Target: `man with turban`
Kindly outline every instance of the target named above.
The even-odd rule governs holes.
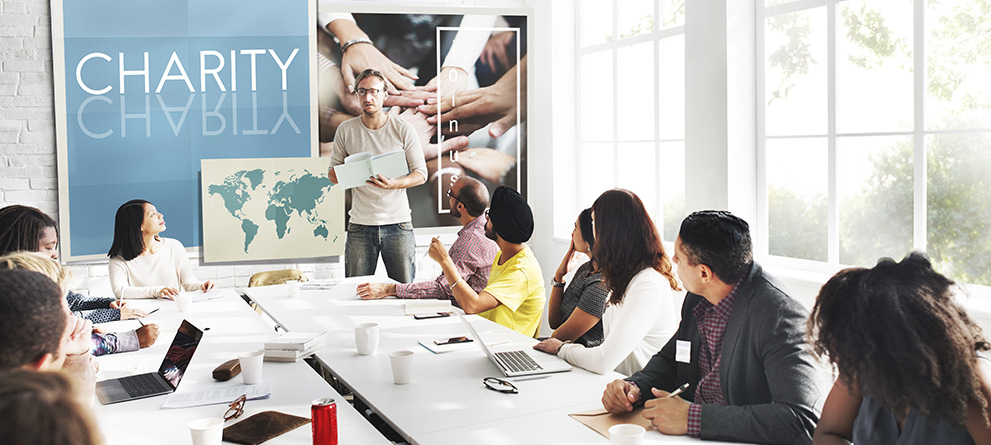
[[[444,246],[437,238],[433,238],[428,253],[441,267],[456,300],[467,314],[476,314],[529,336],[536,337],[539,331],[542,312],[545,302],[545,293],[542,273],[533,253],[524,243],[531,237],[534,225],[532,211],[522,196],[512,188],[500,186],[493,193],[485,229],[485,235],[496,242],[499,250],[495,257],[486,287],[479,293],[466,284]]]

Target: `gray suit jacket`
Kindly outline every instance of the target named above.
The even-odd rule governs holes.
[[[756,262],[742,283],[724,336],[719,376],[723,395],[728,405],[703,404],[700,435],[705,439],[765,443],[810,443],[820,413],[825,387],[818,363],[804,339],[804,334],[808,311],[784,291],[781,283],[764,273]],[[700,340],[697,323],[692,310],[704,297],[688,292],[683,305],[679,329],[674,336],[647,364],[644,369],[628,378],[641,388],[641,402],[653,397],[650,387],[670,391],[686,382],[692,386],[680,396],[692,402],[700,378],[698,363]],[[690,363],[675,362],[676,340],[685,340],[691,343]]]

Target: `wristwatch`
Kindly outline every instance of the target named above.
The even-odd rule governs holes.
[[[561,281],[562,282],[555,281],[552,277],[552,286],[555,287],[561,287],[561,288],[565,287],[566,283],[567,282]]]

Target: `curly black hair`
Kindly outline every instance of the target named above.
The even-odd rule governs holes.
[[[971,402],[980,407],[987,422],[989,417],[988,401],[981,389],[977,353],[991,348],[979,327],[954,298],[954,282],[935,271],[924,254],[912,252],[899,262],[884,258],[873,268],[850,268],[839,272],[822,287],[808,322],[807,335],[819,356],[826,355],[839,370],[842,383],[852,388],[858,388],[893,413],[906,413],[910,408],[929,418],[941,418],[953,425],[963,426]]]

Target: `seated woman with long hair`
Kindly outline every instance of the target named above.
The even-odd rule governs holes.
[[[588,208],[581,212],[575,223],[569,248],[553,278],[553,286],[548,305],[548,320],[550,327],[554,330],[552,337],[565,341],[569,341],[589,347],[598,346],[603,340],[602,318],[609,292],[602,284],[602,274],[591,255],[594,244],[594,237],[592,227],[592,209]],[[576,252],[589,256],[590,260],[580,265],[574,274],[571,282],[565,287],[564,278]]]
[[[678,321],[672,293],[680,288],[672,272],[672,264],[665,252],[655,226],[639,197],[628,190],[614,189],[605,192],[597,198],[592,207],[593,228],[595,243],[592,253],[600,270],[606,287],[611,293],[603,318],[604,340],[599,346],[588,348],[579,344],[565,344],[560,340],[551,338],[537,344],[533,348],[558,355],[573,365],[601,374],[614,370],[627,376],[641,369],[646,363],[670,338],[677,328]]]
[[[989,423],[989,400],[991,396],[991,363],[977,352],[990,349],[981,331],[954,297],[954,283],[932,269],[930,262],[921,253],[911,253],[898,263],[886,258],[872,268],[851,268],[839,272],[821,288],[807,328],[817,354],[824,355],[836,366],[839,376],[826,400],[814,436],[816,444],[848,443],[865,444],[952,444],[991,443],[991,427]]]
[[[184,247],[178,240],[158,236],[166,228],[163,214],[159,212],[150,202],[140,199],[134,199],[120,206],[116,213],[113,242],[108,254],[111,286],[115,295],[119,298],[163,298],[172,299],[182,291],[207,291],[213,288],[212,281],[200,281],[196,279]]]
[[[52,218],[37,208],[20,205],[11,205],[0,209],[0,256],[19,251],[36,252],[50,257],[54,260],[58,260],[59,235],[56,223]],[[89,320],[94,323],[101,323],[148,316],[147,312],[131,307],[113,297],[88,297],[70,290],[66,295],[70,310],[76,315]]]

